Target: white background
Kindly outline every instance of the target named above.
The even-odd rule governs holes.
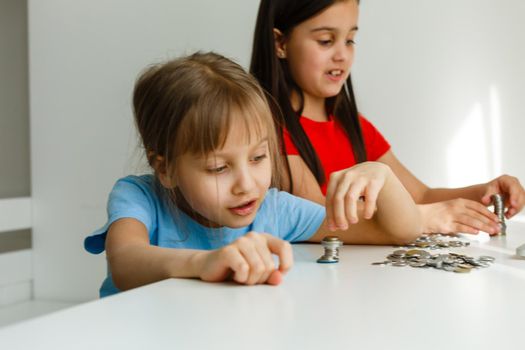
[[[97,298],[99,286],[105,274],[105,256],[92,256],[83,250],[83,237],[104,223],[107,195],[116,179],[127,174],[145,171],[132,121],[130,98],[134,80],[146,65],[198,50],[215,50],[248,66],[258,0],[139,1],[135,0],[91,1],[29,0],[31,145],[32,195],[34,202],[33,230],[35,298],[71,301],[81,301]],[[352,72],[360,109],[383,133],[391,143],[395,154],[422,180],[432,186],[460,186],[488,180],[500,173],[511,173],[525,181],[525,167],[520,160],[525,143],[522,133],[525,129],[520,107],[525,89],[525,23],[522,19],[525,3],[518,0],[444,0],[440,1],[404,0],[366,0],[362,2],[356,63]]]

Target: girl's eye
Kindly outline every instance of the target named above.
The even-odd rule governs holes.
[[[349,46],[355,45],[355,41],[351,39],[349,39],[346,41],[346,45]]]
[[[266,158],[268,156],[265,154],[261,154],[263,155],[256,156],[252,159],[254,160],[252,161],[259,162]]]
[[[332,40],[318,40],[319,45],[324,46],[329,46],[332,42]]]
[[[223,173],[226,169],[228,167],[224,166],[219,166],[221,167],[211,168],[207,169],[208,172],[214,174],[218,174]]]

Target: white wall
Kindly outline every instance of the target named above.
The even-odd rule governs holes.
[[[375,0],[362,2],[359,34],[357,40],[357,58],[353,71],[361,111],[373,121],[392,144],[394,152],[411,171],[430,186],[462,186],[486,181],[502,173],[509,173],[525,180],[525,164],[521,155],[525,147],[525,121],[522,104],[525,88],[525,2],[517,0],[452,0],[432,1],[410,0]]]
[[[198,49],[219,51],[247,65],[251,48],[251,34],[257,8],[257,1],[238,0],[220,1],[208,0],[176,1],[102,0],[78,1],[47,0],[43,1],[29,1],[31,117],[32,184],[34,203],[34,253],[35,297],[43,299],[84,300],[96,297],[105,269],[104,257],[87,254],[83,249],[83,237],[104,223],[106,198],[115,180],[132,171],[145,169],[134,160],[138,150],[132,120],[130,99],[134,80],[146,65]]]
[[[258,0],[140,1],[33,1],[29,0],[32,181],[34,204],[34,252],[35,298],[79,301],[95,298],[105,271],[104,256],[89,256],[82,248],[83,237],[104,222],[107,195],[117,177],[145,168],[137,160],[137,143],[132,123],[130,98],[133,82],[139,71],[147,64],[199,49],[219,51],[248,65],[253,29]],[[418,0],[362,0],[362,15],[358,40],[358,60],[353,70],[361,109],[380,129],[391,142],[398,157],[423,180],[432,185],[459,185],[473,181],[484,181],[503,170],[525,179],[525,168],[519,156],[525,142],[519,133],[524,130],[519,103],[525,79],[524,41],[525,25],[518,15],[524,13],[524,5],[518,0],[487,1],[463,0],[424,1]]]

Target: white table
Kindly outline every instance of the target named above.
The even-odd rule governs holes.
[[[476,243],[467,248],[453,248],[448,251],[462,252],[472,256],[489,255],[496,257],[496,263],[489,268],[461,274],[431,269],[385,266],[372,266],[371,262],[383,260],[395,248],[386,246],[344,246],[340,252],[340,264],[316,264],[322,250],[319,245],[294,245],[295,265],[280,286],[240,286],[232,283],[210,284],[195,280],[171,279],[1,329],[0,330],[0,349],[183,349],[337,349],[525,349],[525,328],[523,324],[525,313],[525,260],[514,256],[515,248],[525,242],[525,224],[510,223],[507,236],[481,245]]]

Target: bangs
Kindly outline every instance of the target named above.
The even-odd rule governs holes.
[[[263,96],[240,89],[216,89],[213,93],[205,95],[190,109],[182,122],[180,133],[175,139],[177,141],[172,152],[174,156],[189,153],[199,156],[205,156],[214,151],[222,148],[232,127],[243,128],[242,132],[243,142],[250,143],[253,137],[260,139],[271,136],[274,131],[274,126],[271,112]]]

